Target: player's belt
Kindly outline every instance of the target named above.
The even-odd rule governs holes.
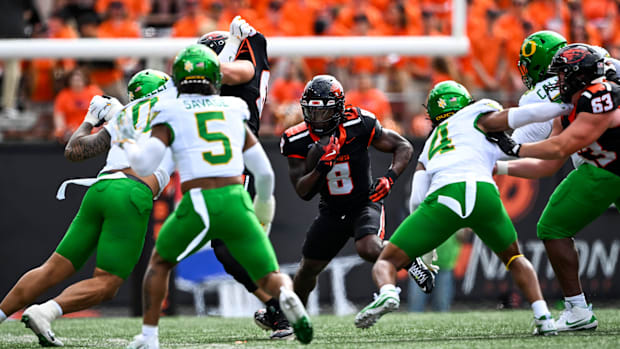
[[[70,184],[72,184],[89,187],[102,180],[113,179],[120,179],[124,178],[131,179],[140,183],[148,187],[148,185],[138,177],[120,171],[116,172],[103,172],[99,177],[93,178],[88,178],[72,179],[64,181],[60,186],[57,192],[56,198],[59,200],[64,200],[65,198],[66,187]]]

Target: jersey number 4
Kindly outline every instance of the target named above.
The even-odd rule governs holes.
[[[431,143],[428,155],[429,160],[437,153],[443,154],[448,151],[454,150],[454,146],[451,139],[448,135],[448,121],[436,127]]]
[[[232,149],[230,139],[223,132],[208,132],[208,122],[211,121],[225,120],[223,112],[215,111],[212,112],[208,112],[196,113],[195,116],[197,120],[198,132],[200,137],[209,143],[218,142],[222,145],[224,152],[220,154],[215,154],[211,151],[203,152],[202,155],[205,161],[212,165],[220,165],[228,163],[232,157]]]

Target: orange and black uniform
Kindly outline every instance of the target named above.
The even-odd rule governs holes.
[[[235,85],[222,85],[220,94],[223,96],[234,96],[243,99],[248,105],[250,112],[250,117],[248,125],[254,134],[258,135],[260,124],[260,116],[266,99],[269,79],[269,66],[267,52],[267,43],[265,38],[260,32],[244,40],[239,47],[235,60],[247,60],[253,63],[255,70],[254,77],[246,83]]]
[[[567,128],[580,112],[585,112],[594,114],[605,113],[620,107],[620,86],[612,82],[605,81],[588,86],[581,94],[575,107],[570,114],[561,118],[563,128]],[[618,160],[618,154],[620,154],[620,127],[609,128],[591,145],[577,152],[584,160],[593,165],[602,168],[620,176],[620,160]]]
[[[382,127],[372,113],[358,108],[348,108],[345,112],[345,119],[334,132],[341,146],[339,155],[333,167],[326,177],[319,190],[320,194],[319,215],[308,230],[302,253],[306,259],[330,260],[339,252],[350,237],[358,240],[370,234],[375,234],[383,238],[384,232],[383,202],[372,202],[369,198],[372,184],[371,167],[368,149],[374,139],[382,134]],[[318,139],[304,122],[287,129],[281,137],[281,153],[288,157],[306,159],[309,150]]]

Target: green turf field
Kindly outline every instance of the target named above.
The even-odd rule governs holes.
[[[620,309],[596,309],[600,327],[595,331],[564,333],[554,337],[531,337],[531,311],[508,311],[461,312],[445,314],[421,314],[399,313],[386,315],[373,328],[366,330],[355,329],[352,317],[321,316],[314,318],[315,330],[314,341],[307,347],[320,348],[371,348],[375,349],[392,348],[489,348],[620,348]],[[234,319],[211,317],[167,317],[160,322],[160,343],[163,348],[259,348],[303,346],[297,342],[269,340],[267,332],[261,330],[253,324],[253,320],[248,318]],[[89,319],[63,319],[55,322],[54,330],[68,348],[124,348],[132,337],[140,331],[140,318],[95,318]],[[13,321],[0,324],[0,348],[37,348],[38,344],[34,335],[19,322]]]

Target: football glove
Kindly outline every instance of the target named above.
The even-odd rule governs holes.
[[[328,144],[322,145],[317,142],[316,145],[322,148],[323,155],[320,158],[315,168],[321,174],[325,175],[331,170],[334,165],[339,154],[340,149],[340,145],[337,138],[333,134],[329,140]]]
[[[376,180],[371,188],[371,193],[370,191],[369,199],[374,202],[378,202],[379,201],[388,195],[397,177],[396,173],[390,169],[386,174],[386,175],[377,179]]]
[[[116,98],[104,95],[102,96],[96,95],[91,99],[87,114],[84,121],[94,126],[99,126],[108,121],[121,110],[123,106]]]
[[[259,200],[257,195],[254,199],[254,207],[255,213],[260,223],[267,235],[269,235],[271,226],[275,212],[275,198],[273,195],[266,201]]]
[[[246,38],[252,36],[256,34],[256,30],[245,20],[241,16],[237,16],[231,21],[229,31],[231,36],[233,36],[240,40],[244,40]]]
[[[521,146],[521,144],[516,143],[513,139],[504,132],[490,132],[486,134],[487,140],[498,145],[501,150],[508,156],[519,157],[519,153]]]

